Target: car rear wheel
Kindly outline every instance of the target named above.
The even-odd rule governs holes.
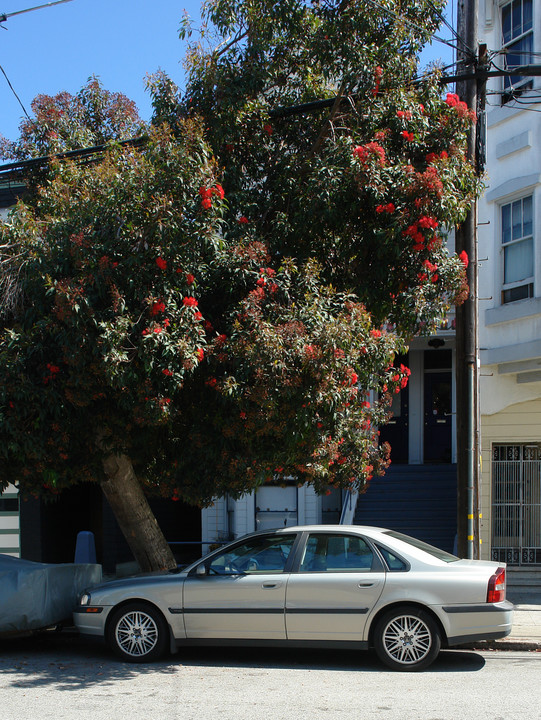
[[[155,660],[164,655],[168,641],[168,631],[166,622],[160,612],[151,606],[141,603],[131,603],[113,611],[108,627],[107,634],[108,643],[115,653],[125,660],[131,662],[145,662]]]
[[[405,671],[418,671],[426,668],[437,658],[441,645],[441,639],[439,630],[435,621],[429,614],[421,609],[413,607],[401,607],[390,611],[381,617],[376,626],[374,636],[374,644],[377,655],[384,664],[393,669]]]

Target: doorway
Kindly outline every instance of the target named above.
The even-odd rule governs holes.
[[[423,393],[424,413],[424,463],[431,464],[442,463],[449,464],[452,460],[452,357],[451,350],[424,351],[424,389]]]

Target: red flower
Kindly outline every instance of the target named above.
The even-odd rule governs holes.
[[[371,336],[376,339],[381,337],[382,334],[380,330],[376,329],[374,329],[370,331]]]
[[[238,223],[243,224],[247,224],[249,221],[247,217],[246,216],[242,216],[238,218]]]
[[[446,104],[451,107],[455,107],[459,102],[459,97],[457,94],[453,93],[448,93],[445,100]]]
[[[192,285],[194,283],[195,279],[194,275],[190,273],[189,272],[186,276],[186,281],[188,285]]]
[[[213,193],[217,195],[220,199],[224,199],[225,195],[224,189],[223,188],[221,184],[217,183],[213,189]]]
[[[384,167],[386,160],[385,151],[382,146],[375,142],[370,142],[363,146],[358,146],[353,149],[353,154],[365,167],[372,156],[380,167]]]
[[[438,227],[438,223],[436,219],[432,217],[427,216],[423,216],[418,220],[418,224],[421,228],[428,229],[435,229]]]
[[[203,208],[204,209],[210,209],[212,205],[212,202],[210,197],[204,197],[201,204]]]
[[[265,124],[263,127],[264,132],[266,132],[269,136],[273,134],[273,129],[272,125],[268,124]]]
[[[160,313],[165,311],[165,303],[161,300],[156,302],[152,305],[150,313],[154,316]]]
[[[410,120],[412,116],[412,112],[410,111],[403,111],[399,110],[398,112],[397,110],[397,117],[401,119],[403,119]]]
[[[183,305],[186,307],[197,307],[198,303],[198,301],[193,297],[189,296],[183,298]]]
[[[411,132],[405,130],[401,132],[402,137],[407,141],[412,142],[414,139],[414,134]]]
[[[162,370],[162,372],[165,376],[169,377],[173,375],[173,372],[167,368],[166,368]]]
[[[467,253],[464,249],[459,255],[460,260],[461,260],[464,265],[465,268],[467,268],[469,264],[469,258]]]
[[[196,352],[196,355],[198,359],[200,362],[203,361],[204,357],[204,351],[202,348],[198,348]]]
[[[159,258],[156,258],[156,263],[158,267],[162,270],[166,270],[167,266],[167,261],[161,257],[157,257]]]

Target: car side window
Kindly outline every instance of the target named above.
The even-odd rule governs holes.
[[[294,543],[296,536],[292,535],[255,537],[220,554],[214,556],[207,567],[209,575],[247,574],[262,573],[278,573],[283,572],[288,558]]]
[[[299,569],[300,572],[370,572],[374,562],[374,556],[373,552],[366,542],[360,537],[340,534],[315,533],[309,535]]]
[[[404,572],[408,570],[408,566],[404,560],[397,556],[388,549],[378,545],[378,549],[382,555],[385,561],[390,572]]]

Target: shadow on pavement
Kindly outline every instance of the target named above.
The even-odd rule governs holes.
[[[242,669],[288,669],[361,672],[366,673],[391,673],[379,661],[373,652],[308,649],[195,647],[181,648],[178,653],[153,664],[133,664],[120,661],[102,644],[79,637],[76,632],[61,632],[47,631],[31,637],[5,640],[0,640],[0,673],[3,677],[2,686],[32,688],[54,685],[56,689],[68,691],[101,686],[151,673],[180,674],[183,668],[210,667],[230,667]],[[484,657],[474,651],[452,650],[443,651],[426,673],[459,673],[480,671],[485,665]]]

